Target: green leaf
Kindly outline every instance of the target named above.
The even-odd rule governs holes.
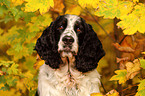
[[[1,77],[0,75],[0,83],[4,83],[2,84],[6,83],[6,80],[3,74]]]
[[[141,90],[137,92],[136,96],[145,96],[145,90]]]
[[[19,80],[14,77],[9,76],[11,77],[7,78],[7,84],[10,86],[15,86],[16,85],[16,81],[17,81]]]
[[[18,64],[13,63],[11,66],[12,67],[9,67],[7,72],[9,73],[7,74],[18,74]]]
[[[145,79],[143,79],[138,86],[138,93],[137,91],[136,96],[144,96],[145,94]]]
[[[12,16],[8,14],[9,15],[6,15],[3,21],[5,22],[3,23],[7,23],[12,20],[13,20],[13,17]]]
[[[8,84],[7,83],[3,85],[5,86],[0,88],[2,89],[0,89],[1,90],[5,91],[10,90],[10,88]]]
[[[13,49],[18,52],[21,52],[19,51],[23,49],[21,42],[16,44],[13,46]]]
[[[6,5],[8,7],[10,7],[10,1],[8,0],[0,0],[0,3],[2,3]]]
[[[31,21],[31,17],[37,16],[32,12],[25,12],[24,15],[24,21],[27,23]]]
[[[113,80],[119,80],[119,84],[125,83],[127,80],[126,76],[127,74],[127,70],[117,70],[114,72],[118,75],[114,75],[113,78],[112,76],[110,80],[112,81]]]
[[[143,90],[145,90],[145,79],[143,79],[138,86],[138,91]]]
[[[13,61],[0,61],[0,66],[2,66],[3,64],[3,66],[7,67],[15,62]]]
[[[33,53],[34,49],[35,43],[30,43],[25,46],[28,48],[28,53],[31,54]]]
[[[7,11],[7,7],[4,5],[0,5],[0,16],[3,16],[6,11]]]
[[[143,67],[141,68],[145,69],[145,59],[139,59],[141,66],[139,67]]]

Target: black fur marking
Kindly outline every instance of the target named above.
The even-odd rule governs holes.
[[[82,33],[78,35],[79,43],[79,49],[78,53],[76,57],[76,69],[82,72],[87,72],[92,70],[96,68],[100,59],[105,55],[105,53],[102,47],[102,45],[100,41],[97,36],[97,35],[92,28],[91,25],[86,24],[84,20],[83,19],[81,20],[84,27],[84,29]]]
[[[40,38],[38,38],[35,48],[35,49],[41,58],[41,59],[45,60],[45,64],[46,64],[53,68],[54,69],[60,68],[59,67],[59,65],[63,63],[62,62],[60,55],[57,50],[58,50],[58,41],[60,37],[61,31],[63,30],[58,30],[58,23],[59,25],[62,20],[62,16],[60,17],[59,17],[53,22],[52,22],[50,26],[43,31],[43,33]]]

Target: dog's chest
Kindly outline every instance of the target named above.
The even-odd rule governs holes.
[[[88,96],[92,93],[95,92],[99,92],[99,85],[100,81],[99,80],[100,76],[95,70],[95,75],[94,73],[90,73],[90,76],[83,74],[75,70],[70,68],[69,72],[66,70],[68,70],[66,65],[62,70],[57,70],[51,69],[47,64],[46,66],[45,64],[41,66],[39,75],[38,88],[40,95],[41,96]]]

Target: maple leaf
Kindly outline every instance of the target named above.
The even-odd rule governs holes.
[[[112,81],[113,80],[119,80],[119,84],[125,83],[127,79],[126,77],[127,73],[127,70],[123,69],[125,70],[117,70],[114,72],[118,75],[114,75],[113,78],[112,76],[110,80]]]
[[[124,15],[129,13],[132,9],[133,3],[131,2],[126,1],[124,2],[125,1],[111,0],[107,0],[104,2],[100,2],[99,5],[98,9],[95,14],[95,15],[100,16],[104,16],[104,18],[108,18],[113,19],[116,17],[119,18]]]
[[[145,79],[144,79],[142,80],[141,80],[139,85],[138,86],[138,91],[135,96],[144,96],[145,92]]]
[[[135,96],[144,96],[145,94],[145,90],[141,90],[137,92]]]
[[[141,80],[139,85],[138,86],[138,91],[143,90],[145,90],[145,79]]]
[[[145,27],[144,29],[145,23],[145,17],[144,19],[145,15],[145,5],[140,3],[139,4],[135,6],[135,8],[131,14],[124,15],[120,18],[121,20],[117,25],[123,29],[123,33],[126,35],[132,35],[138,31],[141,33],[144,33],[145,31]]]
[[[143,67],[141,68],[145,69],[145,59],[139,59],[141,66],[139,67]]]
[[[127,72],[127,76],[126,74],[127,79],[133,79],[134,77],[135,76],[139,73],[140,69],[140,64],[138,59],[135,59],[132,64],[132,62],[127,62],[125,66],[126,66]]]
[[[24,0],[27,2],[25,6],[25,11],[28,12],[33,12],[39,9],[40,13],[41,14],[46,13],[50,8],[51,7],[55,6],[54,5],[54,4],[53,0],[35,0],[35,3],[34,0]]]

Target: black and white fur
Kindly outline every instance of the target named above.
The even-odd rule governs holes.
[[[90,96],[91,93],[95,93],[100,92],[99,90],[100,80],[100,76],[96,69],[97,66],[99,61],[105,54],[104,49],[103,51],[102,45],[96,34],[93,30],[91,26],[84,21],[85,20],[75,15],[63,15],[65,16],[60,16],[53,22],[51,24],[48,28],[46,28],[40,38],[38,38],[35,48],[35,49],[42,59],[45,60],[45,64],[40,67],[40,69],[38,81],[38,91],[37,95],[40,96]]]

